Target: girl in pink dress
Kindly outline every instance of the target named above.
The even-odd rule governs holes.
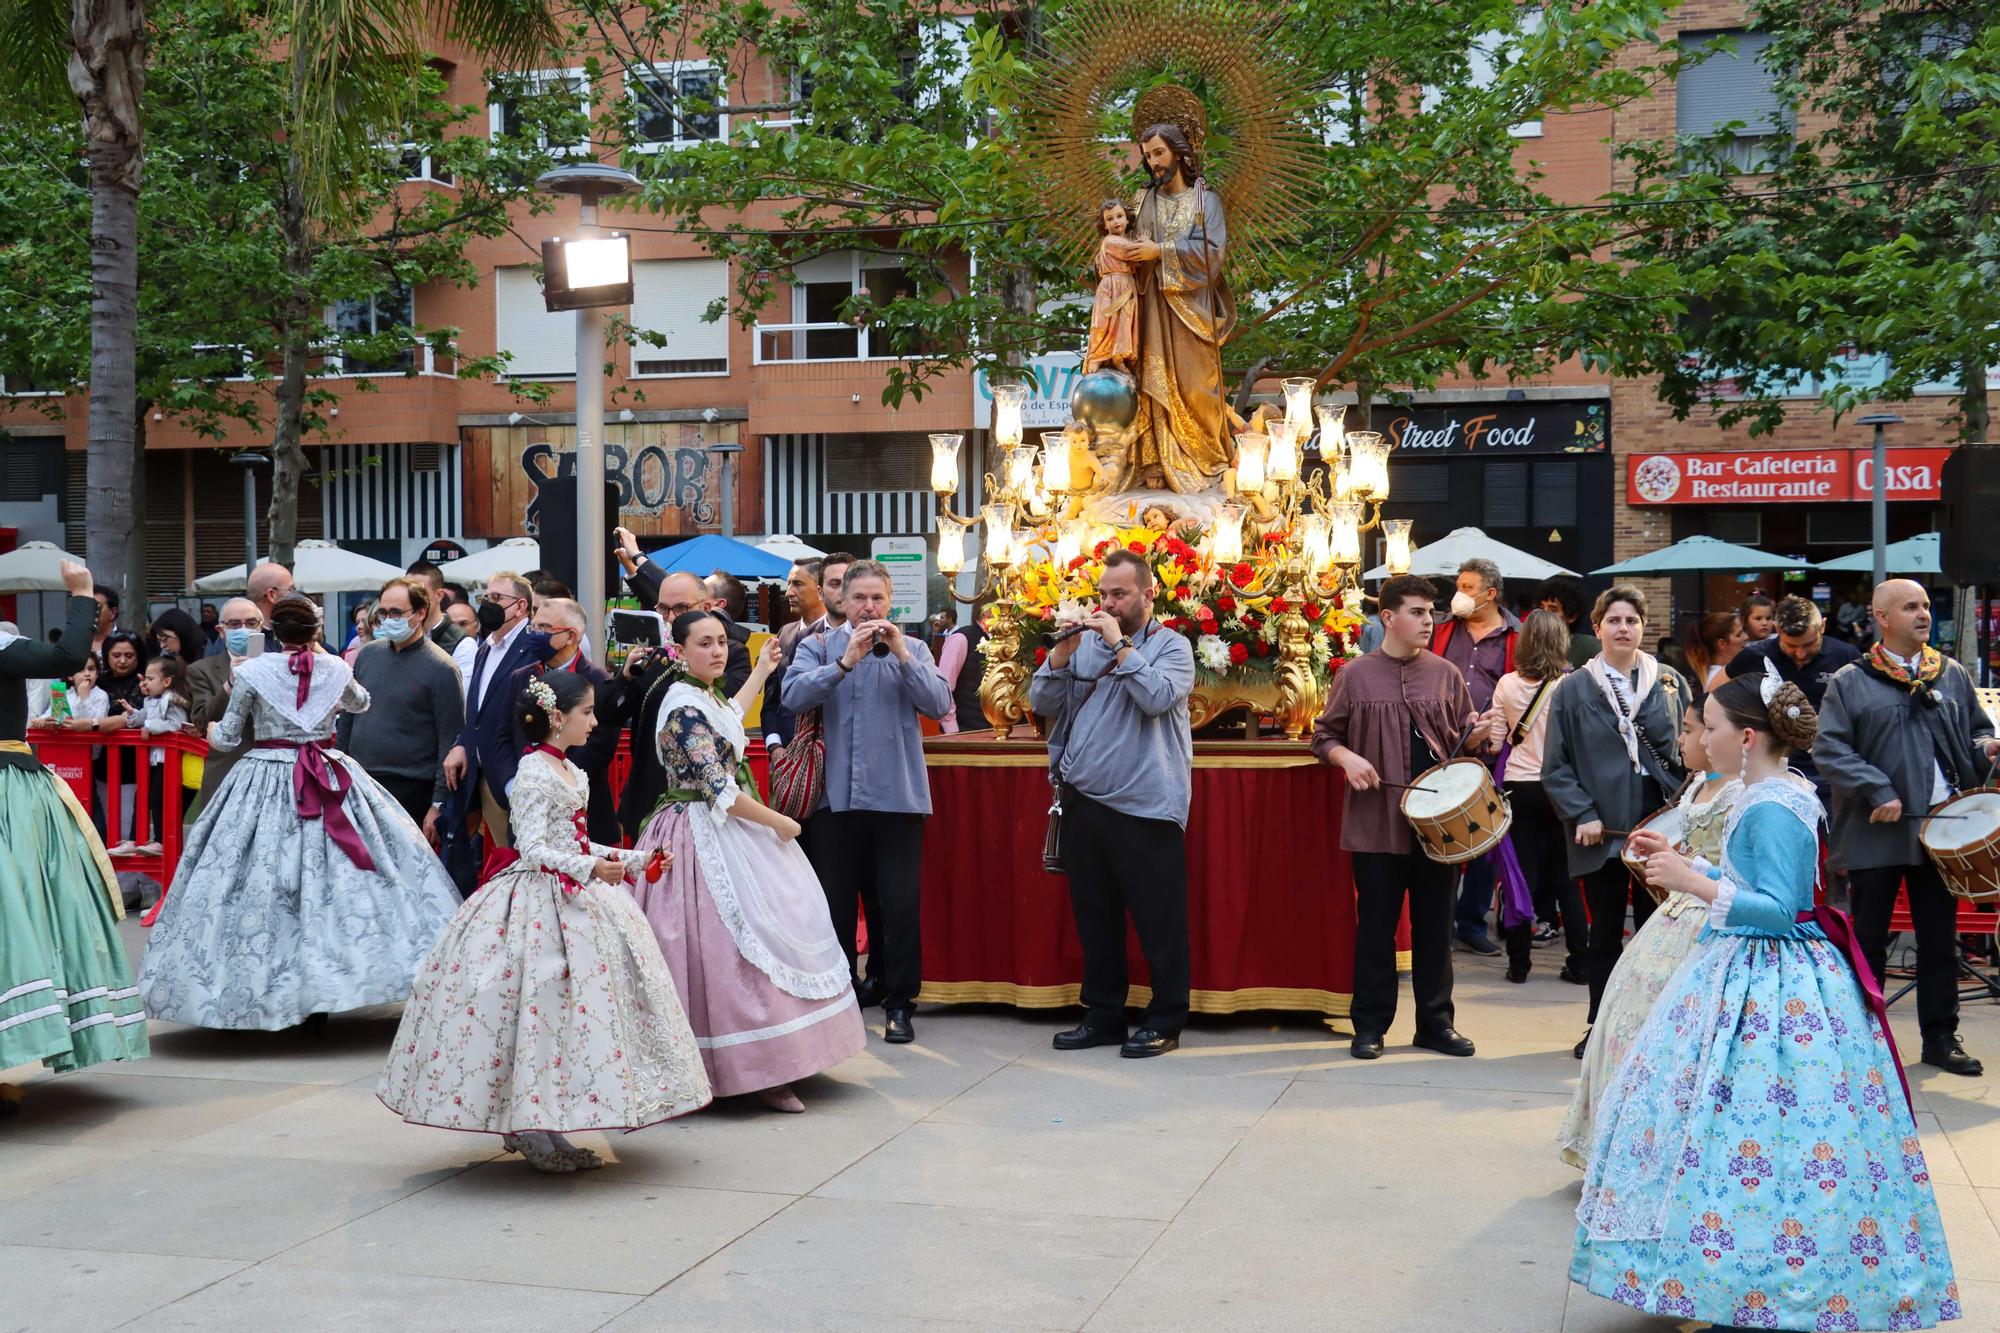
[[[797,843],[798,823],[761,803],[743,760],[747,741],[742,714],[777,664],[776,639],[770,640],[743,689],[731,700],[718,693],[728,654],[727,623],[715,613],[696,611],[678,617],[672,626],[684,677],[670,685],[660,706],[657,745],[669,788],[636,843],[635,859],[646,865],[657,850],[671,854],[663,875],[641,877],[631,889],[649,921],[677,986],[710,1082],[717,1096],[755,1093],[773,1109],[797,1113],[805,1108],[789,1085],[840,1063],[865,1048],[865,1033],[846,961],[815,874]]]
[[[1094,261],[1099,274],[1083,371],[1091,373],[1106,365],[1128,371],[1135,371],[1138,353],[1138,309],[1134,262],[1128,256],[1132,219],[1125,202],[1113,198],[1100,205],[1099,231],[1103,238]]]

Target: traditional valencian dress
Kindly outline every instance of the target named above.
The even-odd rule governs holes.
[[[510,789],[515,859],[467,899],[424,965],[395,1040],[379,1091],[384,1104],[414,1124],[499,1133],[636,1129],[698,1109],[712,1096],[671,979],[643,916],[622,889],[592,877],[595,862],[621,853],[589,841],[586,830],[587,777],[552,746],[531,746]]]
[[[145,1018],[116,923],[125,914],[115,875],[101,840],[75,794],[38,761],[25,742],[28,679],[71,676],[85,661],[98,604],[90,597],[72,597],[59,643],[47,644],[12,634],[0,634],[0,1070],[39,1060],[55,1071],[68,1071],[104,1061],[140,1059],[148,1054]]]
[[[1572,1280],[1639,1311],[1740,1327],[1803,1330],[1919,1329],[1960,1317],[1958,1295],[1928,1171],[1879,1000],[1843,916],[1812,904],[1820,810],[1814,796],[1787,778],[1756,782],[1741,795],[1724,829],[1722,865],[1694,864],[1719,882],[1706,936],[1662,994],[1599,1105],[1570,1272]]]
[[[458,906],[458,893],[418,828],[391,795],[330,743],[338,710],[365,711],[370,698],[340,658],[312,649],[252,657],[236,670],[228,709],[213,733],[216,749],[240,749],[247,722],[258,738],[227,775],[193,826],[144,956],[139,986],[150,1016],[208,1028],[280,1030],[312,1016],[405,1000],[418,967]]]
[[[1597,1102],[1666,985],[1696,945],[1709,919],[1709,905],[1687,893],[1671,893],[1625,947],[1607,985],[1584,1055],[1580,1078],[1558,1139],[1562,1160],[1581,1169],[1586,1165]],[[1692,782],[1677,801],[1683,821],[1683,842],[1691,855],[1720,863],[1723,827],[1742,785],[1732,778],[1709,802],[1696,801],[1703,782]]]
[[[642,881],[633,887],[681,994],[715,1093],[735,1095],[781,1086],[838,1064],[865,1048],[865,1033],[844,954],[815,874],[797,843],[728,813],[741,790],[756,791],[742,762],[746,741],[743,719],[734,704],[684,680],[673,684],[661,705],[658,751],[670,788],[635,845],[640,856],[662,847],[674,854],[674,864],[658,882]]]

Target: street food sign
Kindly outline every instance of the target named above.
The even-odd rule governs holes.
[[[1631,455],[1627,461],[1627,502],[1634,505],[1710,503],[1833,503],[1872,500],[1875,486],[1872,449],[1821,449],[1813,450],[1718,451]],[[1887,499],[1898,501],[1934,501],[1940,498],[1941,472],[1949,447],[1911,447],[1886,450]]]

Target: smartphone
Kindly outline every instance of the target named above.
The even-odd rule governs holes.
[[[665,623],[658,612],[620,609],[611,611],[607,633],[611,641],[633,647],[640,646],[657,648],[663,644],[665,637]]]
[[[266,644],[266,636],[262,633],[257,633],[250,639],[244,657],[251,658],[260,656],[264,653]]]

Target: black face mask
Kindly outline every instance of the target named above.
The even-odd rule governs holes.
[[[481,602],[476,613],[478,624],[482,633],[491,634],[498,631],[505,622],[505,613],[497,603]]]
[[[529,629],[523,634],[523,642],[531,661],[545,663],[551,660],[556,654],[550,634],[539,630]]]

